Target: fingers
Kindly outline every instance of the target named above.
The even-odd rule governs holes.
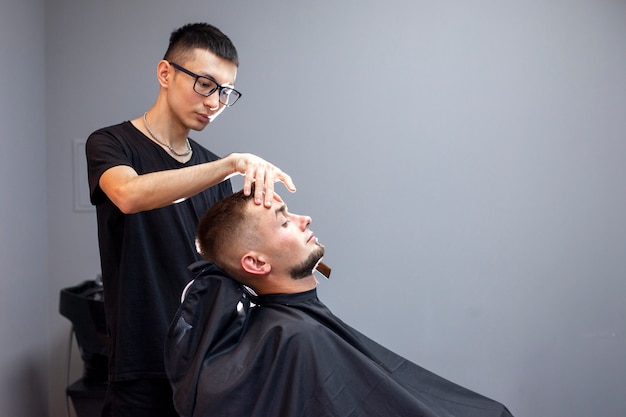
[[[254,200],[256,204],[260,205],[262,204],[267,207],[271,207],[274,197],[274,176],[271,171],[274,167],[270,165],[269,169],[261,169],[256,171],[253,178],[250,179],[250,189],[252,183],[255,182],[255,191]],[[246,181],[248,181],[249,174],[246,172]]]
[[[271,207],[273,195],[273,182],[268,183],[268,174],[266,170],[262,172],[257,172],[255,179],[255,204],[263,204],[267,207]]]
[[[263,204],[267,206],[271,206],[273,194],[273,182],[268,186],[267,182],[269,177],[267,167],[262,167],[257,165],[249,164],[248,165],[245,171],[244,185],[243,189],[246,196],[250,195],[252,190],[252,184],[255,184],[254,200],[256,204]]]
[[[243,187],[244,195],[248,196],[251,192],[252,184],[255,183],[255,173],[246,172],[244,175],[245,175],[244,179],[244,183]]]
[[[272,164],[260,158],[253,155],[242,155],[244,161],[240,161],[237,165],[244,169],[239,170],[245,174],[243,190],[245,195],[250,195],[253,182],[255,185],[255,190],[254,199],[256,204],[262,204],[267,207],[271,207],[275,197],[274,186],[275,182],[282,182],[290,192],[295,192],[296,188],[291,177]]]
[[[278,181],[277,180],[282,182],[291,193],[296,192],[296,188],[294,183],[293,182],[291,177],[285,173],[281,171],[280,171],[278,176],[277,174],[276,179],[274,182]]]

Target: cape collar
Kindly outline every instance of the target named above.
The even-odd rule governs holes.
[[[272,294],[257,296],[257,303],[260,305],[278,304],[285,305],[291,305],[313,300],[317,299],[317,291],[315,287],[313,289],[303,292],[292,294]]]
[[[315,288],[303,292],[291,294],[271,294],[259,296],[245,286],[241,286],[245,295],[255,304],[260,305],[269,305],[274,304],[287,305],[291,305],[318,299],[317,298],[317,289]],[[204,260],[200,260],[190,265],[188,268],[194,274],[198,277],[202,275],[216,274],[225,276],[230,278],[226,272],[216,265],[211,262]]]

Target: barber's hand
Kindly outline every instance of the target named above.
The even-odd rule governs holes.
[[[274,165],[255,155],[244,153],[242,154],[230,154],[235,160],[235,171],[245,176],[243,190],[245,195],[250,195],[251,191],[252,183],[255,183],[255,194],[254,199],[256,204],[263,204],[267,207],[271,207],[274,197],[274,183],[279,181],[283,183],[290,192],[295,192],[296,189],[291,177]]]

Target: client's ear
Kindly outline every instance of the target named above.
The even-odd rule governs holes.
[[[251,274],[260,275],[264,275],[268,274],[271,270],[271,265],[265,260],[263,256],[255,252],[247,252],[241,259],[241,265],[244,271]]]

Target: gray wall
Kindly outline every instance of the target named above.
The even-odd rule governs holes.
[[[0,141],[0,308],[0,415],[15,417],[47,415],[48,405],[48,295],[49,283],[47,269],[47,255],[46,162],[45,110],[44,9],[43,1],[5,0],[0,7]]]
[[[209,21],[221,27],[237,44],[242,60],[237,85],[244,93],[242,101],[222,114],[215,125],[193,136],[219,154],[249,150],[274,161],[294,177],[299,192],[285,196],[292,211],[313,215],[313,230],[327,246],[327,261],[333,268],[333,278],[320,284],[320,295],[338,315],[378,341],[427,368],[507,404],[517,417],[626,416],[623,388],[626,384],[626,199],[624,191],[626,138],[626,2],[603,0],[528,2],[321,1],[309,6],[271,0],[254,4],[240,0],[203,2],[47,0],[24,2],[9,0],[0,12],[0,97],[4,144],[0,166],[1,288],[0,415],[44,416],[48,391],[50,416],[64,415],[65,361],[69,323],[57,313],[59,289],[94,278],[99,271],[94,211],[83,210],[84,194],[74,195],[74,141],[84,139],[93,129],[141,115],[156,98],[155,64],[163,54],[170,30],[190,21]]]

